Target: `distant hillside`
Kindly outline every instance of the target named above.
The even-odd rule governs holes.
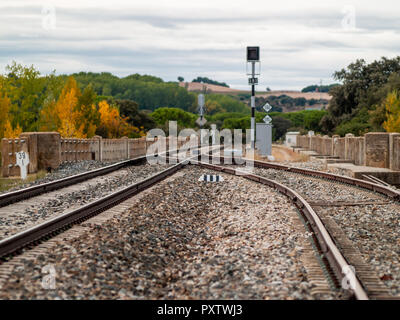
[[[292,98],[304,98],[308,100],[314,99],[318,100],[322,99],[325,100],[329,100],[333,97],[327,93],[323,92],[310,92],[290,91],[273,91],[266,93],[256,94],[257,97],[263,97],[265,98],[269,96],[277,96],[286,95]]]
[[[246,92],[241,90],[232,89],[228,87],[211,84],[194,82],[180,82],[178,86],[183,87],[192,92],[202,92],[207,89],[207,93],[221,93],[232,94]]]
[[[207,89],[207,93],[235,94],[250,94],[250,90],[239,90],[216,85],[202,83],[190,82],[180,82],[179,86],[183,87],[192,92],[201,92]],[[314,99],[319,100],[321,99],[326,100],[330,100],[332,97],[328,93],[322,92],[309,92],[291,91],[282,90],[278,91],[274,91],[268,92],[256,93],[256,96],[266,98],[270,96],[277,96],[286,95],[292,98],[304,98],[308,100]]]

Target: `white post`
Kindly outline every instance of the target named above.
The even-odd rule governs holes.
[[[23,152],[17,152],[16,155],[16,165],[20,167],[21,177],[23,180],[27,179],[27,170],[29,163],[29,154],[25,152],[21,151]]]

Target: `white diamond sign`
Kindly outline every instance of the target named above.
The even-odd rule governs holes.
[[[204,118],[199,117],[196,121],[196,123],[200,126],[204,126],[206,124],[207,120]]]
[[[268,116],[264,117],[263,121],[267,124],[270,124],[272,120],[272,118],[271,117],[267,115]]]
[[[266,112],[269,112],[272,108],[272,106],[268,103],[266,103],[263,108]]]

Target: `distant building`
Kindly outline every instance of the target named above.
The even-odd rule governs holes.
[[[288,132],[286,133],[285,142],[285,146],[289,147],[293,147],[297,145],[297,135],[300,135],[300,132]]]

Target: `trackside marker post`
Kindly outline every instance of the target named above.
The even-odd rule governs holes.
[[[27,177],[27,171],[29,163],[29,154],[25,152],[17,152],[16,155],[16,165],[20,167],[21,179],[25,180]]]

